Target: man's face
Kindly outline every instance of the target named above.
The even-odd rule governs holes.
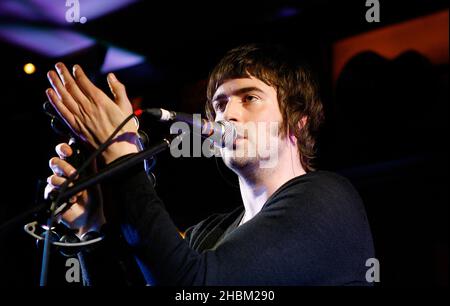
[[[278,156],[283,146],[279,136],[279,132],[282,122],[282,116],[280,111],[275,88],[270,86],[256,78],[252,77],[248,78],[231,79],[224,82],[216,91],[214,95],[212,104],[216,113],[215,121],[226,120],[233,122],[237,126],[238,136],[232,148],[228,147],[221,149],[221,155],[226,165],[233,170],[238,173],[244,170],[252,171],[255,167],[270,168],[276,166]]]

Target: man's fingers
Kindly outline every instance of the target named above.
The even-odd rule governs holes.
[[[58,155],[61,159],[64,159],[71,156],[73,153],[73,151],[71,147],[66,143],[61,143],[56,146],[55,150]]]
[[[47,184],[44,191],[44,198],[47,199],[49,194],[54,190],[56,189],[52,186],[53,185]]]
[[[51,192],[59,189],[59,186],[55,186],[49,183],[48,183],[45,188],[44,193],[44,197],[46,200]],[[74,196],[69,199],[69,202],[72,204],[76,202],[78,196]],[[72,183],[68,185],[70,186],[73,185]],[[61,183],[60,185],[62,185]]]
[[[79,103],[87,102],[88,100],[87,98],[75,81],[67,68],[63,63],[60,62],[55,65],[55,67],[62,82],[65,88],[75,100]]]
[[[47,184],[48,184],[57,189],[58,188],[62,185],[63,185],[66,180],[67,179],[57,175],[52,175],[47,178]],[[70,183],[69,186],[73,185],[73,183]]]
[[[66,89],[60,79],[58,75],[55,71],[51,70],[47,73],[48,80],[57,94],[61,102],[72,112],[76,114],[79,113],[77,104],[74,100],[71,95]]]
[[[68,71],[66,67],[62,62],[59,62],[55,64],[55,66],[56,70],[64,86],[66,86],[66,85],[74,82],[74,80]],[[67,86],[66,89],[68,89]]]
[[[73,68],[73,75],[77,84],[82,91],[91,98],[90,100],[94,102],[98,100],[94,98],[102,92],[91,82],[82,69],[79,65],[74,65]]]
[[[119,81],[118,81],[116,77],[113,73],[109,73],[107,78],[108,84],[113,95],[114,95],[115,101],[116,103],[125,114],[131,114],[132,112],[132,108],[131,104],[128,99],[125,86]]]
[[[49,162],[49,166],[56,175],[68,177],[71,175],[76,171],[75,168],[65,161],[59,158],[55,157],[52,157]]]
[[[49,88],[46,91],[47,96],[50,102],[60,115],[66,122],[72,128],[76,126],[76,121],[74,116],[70,110],[65,105],[60,98],[53,89]]]

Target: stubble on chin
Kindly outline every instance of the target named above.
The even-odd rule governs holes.
[[[234,150],[228,149],[222,152],[222,158],[226,166],[236,173],[239,174],[244,174],[250,172],[254,172],[259,166],[259,159],[256,154],[249,154],[248,146],[241,148],[234,148]]]

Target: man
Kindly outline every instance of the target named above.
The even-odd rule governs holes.
[[[209,118],[215,120],[227,120],[244,130],[232,146],[225,147],[221,153],[226,165],[238,175],[243,206],[228,214],[214,215],[187,230],[185,239],[181,238],[141,166],[135,167],[117,179],[111,179],[101,187],[113,194],[118,219],[111,222],[118,224],[127,243],[136,257],[147,283],[179,285],[368,285],[365,279],[365,262],[375,255],[369,226],[360,197],[347,180],[335,174],[323,171],[315,171],[312,165],[316,133],[322,118],[322,105],[318,97],[317,89],[307,70],[287,57],[277,48],[248,45],[231,50],[219,63],[211,74],[208,86],[206,111]],[[94,148],[98,147],[131,112],[131,107],[122,84],[110,73],[108,81],[115,98],[114,102],[89,81],[79,66],[74,67],[73,78],[64,65],[60,63],[56,65],[58,72],[50,71],[48,76],[53,88],[46,90],[50,101],[74,130]],[[75,204],[63,216],[63,220],[72,227],[76,227],[80,236],[92,229],[98,230],[105,221],[100,209],[92,213],[98,205],[92,205],[86,192],[70,200]],[[49,177],[48,191],[59,187],[74,168],[62,159],[72,153],[70,147],[64,144],[56,147],[60,158],[51,159],[50,166],[55,174]],[[137,151],[133,138],[121,137],[101,155],[106,165]],[[128,123],[120,133],[134,134],[136,130],[134,123]],[[261,142],[272,143],[274,139],[278,145],[267,150],[259,150]],[[244,129],[250,123],[258,123],[264,129]],[[277,156],[276,162],[264,167],[262,163]]]

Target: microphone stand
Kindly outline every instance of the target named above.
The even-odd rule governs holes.
[[[52,201],[50,208],[50,215],[47,221],[47,229],[45,233],[43,251],[41,269],[40,282],[40,286],[46,286],[47,282],[48,269],[49,263],[50,251],[50,247],[51,243],[50,238],[51,229],[54,223],[55,211],[57,203],[56,201]]]

